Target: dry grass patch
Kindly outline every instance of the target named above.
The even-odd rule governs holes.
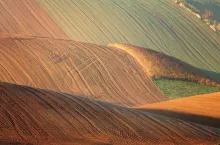
[[[176,58],[170,56],[163,53],[159,52],[153,50],[135,46],[124,44],[120,44],[116,43],[114,44],[109,44],[109,46],[117,48],[125,51],[136,59],[141,65],[147,74],[149,76],[153,78],[167,78],[176,80],[180,80],[196,82],[202,84],[213,86],[220,86],[220,85],[217,81],[213,80],[210,78],[204,73],[199,69]]]

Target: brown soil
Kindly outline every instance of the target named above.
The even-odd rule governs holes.
[[[48,15],[42,7],[41,9],[41,7],[36,0],[1,0],[0,3],[0,21],[1,19],[0,26],[0,33],[12,33],[25,35],[40,36],[58,38],[62,38],[69,39],[66,35]]]
[[[5,35],[0,37],[0,81],[4,82],[8,82],[45,89],[84,96],[124,106],[134,106],[163,101],[167,99],[144,72],[144,71],[135,59],[126,53],[126,52],[102,46],[66,40],[59,40],[48,38],[40,38],[28,36],[27,37],[14,35],[8,36]]]
[[[129,54],[133,57],[141,64],[148,76],[152,77],[153,78],[164,78],[180,80],[191,81],[212,86],[216,86],[220,87],[220,82],[211,79],[204,73],[197,68],[194,67],[180,60],[162,53],[150,49],[124,44],[119,44],[115,43],[117,44],[109,44],[109,46],[119,49],[123,50]]]
[[[114,144],[126,144],[131,145],[135,144],[139,145],[150,144],[205,144],[209,145],[213,144],[217,144],[220,136],[220,130],[208,127],[198,125],[184,121],[164,117],[133,109],[121,107],[103,102],[96,101],[83,97],[79,97],[61,93],[57,93],[50,91],[3,83],[0,83],[0,133],[0,143],[31,144],[61,144],[65,145],[72,144]]]

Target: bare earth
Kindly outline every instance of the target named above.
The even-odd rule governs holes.
[[[220,119],[220,92],[216,93],[202,95],[194,96],[183,98],[167,101],[166,101],[159,103],[147,104],[142,106],[136,107],[138,109],[144,111],[158,114],[162,115],[189,121],[192,122],[210,126],[220,128],[220,123],[219,125]]]
[[[97,45],[66,40],[58,40],[49,38],[23,37],[13,35],[9,37],[4,36],[0,37],[0,80],[3,82],[8,82],[45,89],[61,92],[90,97],[95,99],[113,103],[124,106],[137,106],[167,100],[167,98],[154,84],[135,59],[123,51],[119,51],[115,49]]]
[[[7,34],[9,33],[25,35],[38,36],[51,37],[56,38],[69,39],[66,35],[57,25],[49,16],[45,10],[38,4],[37,0],[0,0],[0,13],[1,11],[0,20],[1,20],[0,27],[0,33]]]
[[[165,101],[160,103],[156,103],[144,105],[137,108],[144,108],[159,109],[172,111],[185,113],[188,114],[194,114],[216,118],[220,118],[220,92],[215,93],[202,95],[194,96],[183,98],[173,100]]]
[[[202,25],[198,19],[194,24],[194,19],[188,14],[173,5],[170,1],[140,0],[136,1],[118,0],[81,0],[0,0],[0,145],[105,145],[198,145],[217,145],[220,141],[220,93],[196,96],[171,101],[159,90],[150,77],[163,77],[197,82],[214,86],[218,86],[220,82],[207,76],[194,67],[166,54],[172,55],[198,67],[219,72],[218,60],[220,52],[218,48],[220,41],[219,36]],[[159,52],[129,45],[117,44],[124,43],[133,44],[145,47],[151,46]],[[107,46],[102,46],[114,42],[118,43]],[[73,40],[84,41],[79,42]]]
[[[220,130],[191,123],[184,121],[169,118],[156,115],[142,111],[126,108],[102,102],[96,101],[83,97],[79,97],[61,93],[56,93],[51,91],[36,89],[28,87],[9,84],[4,83],[0,83],[0,133],[0,143],[5,144],[15,143],[44,144],[62,144],[66,145],[71,144],[126,144],[130,145],[137,144],[200,144],[215,145],[219,139]]]

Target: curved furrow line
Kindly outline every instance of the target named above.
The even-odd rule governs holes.
[[[76,72],[82,81],[80,82],[84,82],[82,83],[86,86],[87,90],[91,93],[88,94],[92,94],[90,95],[94,96],[94,93],[88,84],[86,80],[81,72],[78,68],[78,66],[77,68],[73,62],[72,65],[72,66],[75,68]]]
[[[24,0],[20,0],[16,1],[10,0],[5,1],[1,0],[0,2],[2,7],[2,12],[7,14],[1,16],[1,20],[3,20],[3,23],[0,23],[7,29],[0,29],[0,33],[15,33],[25,35],[25,34],[37,36],[43,36],[57,38],[63,38],[68,39],[68,38],[51,18],[50,18],[45,10],[41,8],[41,7],[36,0],[27,0],[29,1]]]
[[[107,0],[101,1],[95,0],[91,1],[75,2],[68,0],[64,2],[48,0],[38,0],[39,4],[46,10],[53,19],[72,39],[87,42],[106,45],[109,42],[113,41],[120,43],[125,43],[156,50],[177,58],[194,66],[211,71],[219,72],[220,68],[218,64],[220,49],[219,51],[220,39],[218,35],[211,31],[209,27],[189,12],[179,7],[169,0],[161,1],[157,1],[151,0],[147,1],[141,0],[136,1],[128,0],[116,1],[118,0],[108,1]],[[78,31],[87,36],[87,41],[74,32],[77,28]],[[61,23],[60,20],[66,21]],[[53,7],[55,4],[56,8]]]
[[[22,40],[19,42],[23,45],[20,46],[20,50],[21,49],[24,51],[28,51],[26,52],[30,51],[33,55],[37,63],[40,64],[41,69],[39,70],[43,71],[42,74],[46,76],[44,77],[47,79],[48,83],[52,84],[54,87],[55,88],[59,91],[63,90],[57,85],[54,77],[51,70],[49,69],[48,68],[44,60],[39,57],[39,54],[34,52],[34,50],[32,50],[31,46],[30,46],[26,44],[22,44],[26,42],[22,42]],[[37,72],[33,72],[36,74],[36,78],[37,80],[38,76]],[[43,81],[45,82],[41,82],[42,84],[47,81],[45,80]],[[28,56],[30,56],[29,52],[27,55]],[[29,57],[29,59],[32,59],[32,57]],[[29,67],[25,65],[24,65],[24,67]],[[47,88],[47,87],[45,84],[44,86]],[[33,77],[32,80],[31,82],[33,82]],[[21,56],[22,58],[22,53]],[[18,46],[19,48],[19,45]],[[21,63],[21,60],[20,61]],[[28,69],[27,70],[28,72]]]
[[[94,68],[95,67],[97,71],[100,75],[99,78],[100,76],[102,80],[100,80],[100,83],[104,83],[102,82],[106,83],[102,85],[106,86],[108,87],[104,87],[108,89],[108,92],[113,92],[110,95],[110,99],[115,99],[117,103],[118,102],[124,101],[122,100],[118,97],[117,96],[123,95],[124,97],[124,92],[123,92],[119,90],[117,85],[113,85],[109,80],[109,77],[111,77],[110,74],[106,75],[107,70],[106,69],[104,73],[103,70],[103,63],[100,63],[101,61],[98,60],[100,58],[96,55],[93,54],[95,53],[91,53],[91,51],[86,48],[86,47],[82,45],[82,48],[85,48],[81,51],[85,51],[83,52],[90,54],[95,57],[98,61],[99,63],[100,64],[94,64]]]
[[[0,80],[1,81],[15,83],[39,88],[43,88],[60,92],[76,94],[77,95],[82,95],[104,101],[111,102],[125,106],[136,106],[154,102],[162,101],[167,99],[148,77],[137,61],[125,52],[102,46],[91,44],[66,40],[59,40],[48,38],[39,38],[35,37],[21,38],[14,36],[11,39],[10,36],[0,38],[0,43],[1,61],[0,63],[13,78],[4,77],[5,71],[0,72],[0,76],[4,76]],[[125,71],[129,69],[130,73]],[[17,71],[13,71],[15,68]]]
[[[122,34],[120,29],[117,29],[117,28],[114,22],[109,19],[107,18],[109,17],[104,17],[107,19],[107,23],[106,21],[102,21],[102,18],[97,17],[97,14],[98,16],[100,11],[100,10],[96,12],[94,12],[94,13],[96,17],[94,18],[99,21],[95,21],[93,22],[100,24],[98,25],[102,25],[98,28],[101,29],[102,29],[103,34],[106,38],[111,39],[108,41],[115,42],[113,41],[118,41],[118,40],[120,41],[127,42],[127,38],[123,35]],[[109,11],[111,13],[113,12],[117,18],[117,14],[113,11],[108,9],[110,8],[106,7],[105,8],[107,9],[102,9],[103,4],[104,5],[108,5],[108,4],[102,1],[100,1],[99,9],[103,10],[108,15]],[[89,2],[84,1],[83,6],[82,4],[83,8],[81,10],[83,11],[84,9],[84,5],[89,5],[90,9],[86,9],[88,10],[88,14],[92,14],[89,12],[93,11],[93,8],[92,3],[87,3]],[[117,32],[121,34],[119,35],[115,34],[114,32]],[[109,38],[113,37],[112,38],[112,39]],[[117,30],[112,30],[115,29]],[[103,25],[103,29],[102,27]]]
[[[79,113],[79,115],[83,117],[85,119],[94,127],[96,131],[92,130],[93,135],[94,137],[98,137],[97,134],[97,130],[99,132],[103,132],[103,129],[105,133],[106,132],[105,128],[101,127],[102,128],[98,127],[97,128],[95,121],[96,123],[97,121],[100,126],[104,125],[95,114],[92,113],[95,113],[94,108],[93,110],[94,104],[89,103],[85,102],[79,98],[74,98],[71,96],[67,94],[63,94],[63,93],[61,94],[65,96],[65,98],[69,98],[67,99],[72,101],[68,102],[70,101],[66,101],[67,104],[73,109]],[[73,103],[78,105],[79,107],[80,108],[76,108],[75,109],[76,105],[72,105],[74,104],[69,102],[75,102]],[[92,120],[88,118],[93,118],[93,120]],[[77,99],[77,101],[73,100],[76,99]],[[104,116],[104,111],[103,114]],[[86,110],[86,114],[85,112]],[[84,106],[85,105],[87,106]]]
[[[96,132],[101,132],[102,130],[97,127],[94,121],[92,121],[98,118],[91,113],[94,111],[90,110],[90,108],[93,109],[90,106],[90,104],[87,104],[79,99],[78,97],[77,100],[73,100],[75,105],[76,104],[80,107],[77,109],[73,107],[75,106],[71,106],[72,103],[69,104],[67,101],[65,101],[69,107],[70,105],[72,109],[76,109],[75,110],[81,117],[82,118],[88,122],[88,123],[91,127],[92,131],[89,131],[91,132],[89,133],[94,132],[93,137],[95,133],[96,134],[98,133]],[[71,98],[66,96],[68,95],[63,94],[66,98]],[[93,120],[92,120],[88,118],[92,118]],[[62,99],[64,100],[64,98],[59,98]]]
[[[9,106],[8,105],[11,107],[7,108],[3,107],[2,109],[4,109],[9,116],[8,117],[13,121],[12,123],[16,129],[17,132],[23,136],[22,134],[28,135],[27,134],[27,132],[31,136],[35,137],[40,135],[42,137],[40,138],[45,138],[49,135],[47,133],[43,128],[43,127],[40,122],[36,120],[36,116],[33,115],[29,110],[30,108],[28,100],[22,100],[21,95],[23,93],[13,94],[13,92],[6,90],[9,88],[2,86],[0,87],[4,88],[0,92],[4,91],[7,93],[5,97],[6,97],[7,95],[8,99],[5,103],[5,106]],[[26,107],[23,107],[22,103],[23,104],[28,104]],[[22,138],[27,139],[29,139],[28,138],[29,135],[25,137]],[[20,99],[18,100],[14,99],[15,96],[15,98],[17,97]],[[10,104],[13,102],[15,104]],[[31,120],[30,122],[27,120]],[[19,120],[15,119],[18,118]],[[18,111],[21,110],[21,112]],[[11,103],[8,103],[9,102]]]
[[[120,49],[126,52],[136,59],[138,61],[145,71],[147,75],[153,78],[167,78],[175,80],[185,80],[195,82],[212,86],[216,86],[218,87],[220,86],[218,77],[214,78],[211,75],[207,74],[200,69],[192,66],[180,60],[162,53],[149,49],[123,44],[110,44],[108,45],[117,49]]]
[[[85,6],[88,6],[86,5],[89,4],[82,1],[78,1],[78,3],[82,3],[84,4],[76,4],[73,2],[77,8],[79,8],[82,14],[86,16],[85,17],[86,21],[90,20],[95,27],[97,27],[100,32],[104,37],[104,38],[108,40],[106,41],[107,40],[103,40],[106,42],[110,41],[111,42],[117,40],[117,39],[110,40],[109,38],[103,30],[108,30],[101,21],[97,21],[97,22],[90,18],[91,16],[92,18],[91,12],[90,14],[91,10],[91,8],[89,11],[89,8]],[[80,5],[84,6],[83,7],[83,11],[80,7]],[[102,26],[99,26],[95,23],[99,22],[100,23],[98,24]],[[107,34],[111,32],[109,31],[107,31]],[[112,38],[114,34],[111,33]],[[99,37],[99,35],[98,35],[93,38],[98,37]],[[86,7],[86,10],[85,12],[84,9],[84,8]],[[97,33],[92,33],[93,35]],[[86,12],[87,10],[89,12]],[[117,38],[117,35],[116,36]]]
[[[116,79],[113,79],[117,82],[119,82],[119,79],[118,81],[117,76],[120,75],[120,74],[117,75],[113,75],[113,77]],[[149,90],[151,86],[147,86],[146,88],[143,88],[149,91],[150,94],[150,91]],[[131,94],[130,94],[126,91],[123,90],[121,89],[123,88],[118,88],[120,89],[123,91],[128,93],[129,95],[129,96],[132,95],[131,96],[134,95],[136,94]],[[109,63],[105,63],[105,66],[109,66]],[[111,74],[114,74],[114,70],[111,69],[109,69],[113,71],[112,72]],[[136,69],[135,72],[139,73],[138,69],[137,71]],[[134,65],[133,68],[130,69],[133,69],[136,67]],[[139,75],[144,76],[143,74],[139,74]],[[134,75],[132,74],[132,72],[130,76]],[[136,98],[135,101],[138,101]],[[100,47],[99,51],[101,49]],[[125,66],[127,65],[125,64],[124,64]],[[113,51],[112,49],[111,51]],[[120,57],[119,55],[118,57]],[[132,62],[131,60],[130,62]],[[148,81],[150,81],[149,79]],[[151,95],[153,95],[152,93]],[[133,99],[132,97],[131,99]],[[141,101],[140,99],[139,101]],[[109,48],[109,50],[110,50],[110,49]],[[123,63],[122,62],[122,64],[123,64]],[[137,65],[137,64],[136,63],[136,65]],[[120,84],[120,86],[121,86],[121,85]],[[123,85],[122,84],[122,86],[123,86]],[[124,87],[124,89],[125,89],[125,88]],[[127,94],[126,93],[126,95],[127,95]],[[156,98],[156,97],[155,96],[155,98]]]
[[[110,67],[109,63],[104,63],[106,62],[102,60],[102,59],[101,58],[99,62],[102,62],[103,61],[103,64],[102,66],[105,66],[109,68],[109,73],[107,74],[111,74],[112,78],[111,80],[116,82],[111,83],[110,81],[110,85],[114,86],[115,87],[116,85],[117,89],[116,91],[120,93],[119,95],[118,93],[118,96],[123,93],[125,94],[122,94],[132,99],[134,100],[130,102],[134,102],[137,100],[135,99],[130,95],[132,94],[129,94],[127,90],[124,88],[122,83],[119,83],[119,82],[115,74],[115,70],[112,70],[111,65]],[[99,47],[95,47],[98,51],[99,53],[101,48],[103,51],[104,49]],[[93,55],[97,53],[93,52],[92,52]],[[123,66],[123,62],[121,62],[122,64]],[[102,68],[99,70],[103,70]],[[118,58],[116,57],[117,58],[112,58],[114,59]],[[105,50],[107,50],[106,48]],[[106,74],[105,72],[104,74]]]
[[[101,65],[98,65],[94,64],[96,68],[101,68],[96,70],[98,70],[100,74],[103,74],[105,75],[107,72],[108,76],[107,74],[106,78],[110,78],[111,82],[107,83],[109,81],[105,81],[105,79],[102,80],[104,81],[109,85],[106,85],[110,87],[111,85],[112,90],[110,89],[111,91],[113,90],[115,90],[116,94],[116,95],[114,96],[118,98],[120,95],[120,94],[124,96],[126,96],[126,94],[124,94],[124,93],[116,82],[115,82],[116,80],[112,78],[112,76],[109,72],[107,68],[105,66],[104,62],[103,62],[100,60],[99,59],[98,55],[91,50],[87,48],[84,46],[81,47],[84,48],[82,51],[86,51],[85,50],[91,54],[93,56],[94,56],[99,63]],[[103,72],[103,67],[105,71],[104,74]],[[100,51],[95,51],[98,52]],[[110,66],[109,69],[111,68]],[[94,48],[96,48],[95,46]]]
[[[159,94],[152,93],[150,91],[151,90],[152,92],[153,88],[150,87],[152,86],[147,85],[149,86],[144,85],[144,83],[141,84],[146,88],[143,88],[149,91],[150,94],[151,93],[151,95],[155,97],[156,99],[158,94],[159,97]],[[134,69],[135,74],[134,75],[137,73],[138,74],[141,76],[145,76],[142,74],[140,74],[140,71],[136,70],[134,65],[138,65],[137,64],[133,64],[130,62],[134,62],[132,61],[129,62],[132,64],[133,67],[130,69]],[[113,52],[115,51],[111,50],[110,52],[110,49],[104,49],[110,53],[115,54]],[[120,56],[117,56],[115,55],[116,58],[120,58]],[[100,49],[98,50],[102,50],[103,49],[99,47]],[[132,72],[130,76],[133,76]],[[118,81],[120,80],[116,79],[114,80]],[[124,63],[125,67],[126,65],[126,63]],[[147,81],[152,81],[148,78],[149,80]],[[161,92],[159,90],[156,92]],[[107,62],[106,65],[107,66],[108,66]],[[131,79],[134,77],[130,77]],[[123,62],[121,63],[123,64]],[[121,87],[120,89],[122,89]]]
[[[133,144],[139,143],[140,144],[160,144],[169,143],[179,144],[183,143],[190,144],[213,144],[219,141],[220,130],[191,123],[149,113],[129,108],[122,107],[107,103],[93,100],[83,97],[74,96],[62,93],[58,93],[47,90],[36,89],[32,88],[5,83],[0,83],[0,97],[4,106],[0,105],[0,110],[8,110],[9,115],[4,118],[0,118],[0,132],[7,133],[11,131],[11,136],[0,136],[0,142],[5,140],[18,141],[36,144],[53,144],[62,142],[64,144],[79,142],[77,143],[87,142],[88,144],[92,143],[106,142],[114,144],[122,144],[126,142]],[[7,128],[2,126],[5,122],[9,122]],[[47,134],[44,134],[35,132],[40,130]],[[10,121],[12,117],[13,122]],[[15,103],[13,105],[11,101]],[[26,127],[20,125],[26,125]]]
[[[50,96],[54,97],[52,96],[54,95],[51,95],[46,92],[36,90],[26,87],[25,87],[27,91],[28,91],[33,94],[34,94],[35,97],[41,101],[42,101],[49,107],[51,111],[53,111],[59,115],[60,115],[62,119],[66,122],[71,125],[72,129],[77,132],[80,136],[83,136],[83,132],[82,134],[79,129],[78,131],[75,127],[75,125],[77,125],[81,124],[82,127],[83,123],[79,120],[77,120],[77,117],[73,117],[76,118],[76,121],[73,122],[69,120],[67,116],[66,117],[64,113],[63,115],[63,110],[59,109],[60,106],[57,105],[52,103]],[[46,108],[44,107],[42,106],[42,108]],[[49,119],[49,116],[45,116],[48,117]],[[48,109],[47,106],[46,109]],[[40,113],[39,116],[41,116]],[[62,129],[61,127],[60,129]]]
[[[99,134],[97,133],[102,131],[101,130],[97,128],[93,121],[89,119],[88,118],[89,110],[86,109],[86,107],[83,107],[80,102],[80,100],[76,100],[76,98],[73,103],[78,105],[80,109],[78,110],[77,108],[72,108],[74,109],[74,113],[71,111],[73,111],[70,107],[69,109],[70,105],[65,101],[64,101],[65,98],[66,97],[59,98],[55,97],[57,98],[53,98],[53,100],[51,100],[55,103],[54,104],[58,105],[60,109],[66,111],[63,113],[67,113],[72,117],[76,118],[81,125],[81,126],[85,128],[82,129],[86,129],[89,134],[93,137],[95,136],[91,133],[93,132],[95,134]],[[84,124],[88,124],[89,128],[88,127],[84,127]],[[84,114],[83,113],[82,114],[80,110],[83,110]],[[49,92],[46,92],[52,95],[52,96],[54,95]],[[61,101],[63,102],[63,100],[65,103],[61,103]],[[71,124],[75,125],[74,123]],[[64,96],[66,95],[61,95]],[[91,116],[90,118],[92,118]]]

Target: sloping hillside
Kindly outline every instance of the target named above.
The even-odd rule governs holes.
[[[121,1],[115,0],[93,0],[75,1],[67,0],[63,1],[57,0],[38,0],[41,5],[48,13],[51,17],[65,32],[71,39],[99,44],[107,44],[111,42],[117,42],[135,45],[153,49],[175,57],[194,66],[212,71],[220,72],[219,59],[220,61],[220,52],[219,48],[220,44],[220,37],[214,32],[210,30],[208,26],[185,9],[181,9],[170,0],[119,0]]]
[[[129,45],[124,44],[120,44],[114,43],[116,44],[109,44],[108,46],[123,50],[132,56],[139,62],[146,72],[149,77],[156,78],[166,78],[174,80],[179,80],[190,81],[208,85],[212,86],[216,86],[220,87],[220,78],[214,80],[199,69],[188,64],[180,60],[162,53],[150,49]]]
[[[216,93],[214,93],[195,96],[188,97],[184,98],[167,101],[166,101],[159,103],[148,104],[138,107],[141,110],[165,116],[175,118],[192,122],[196,123],[210,126],[220,128],[220,123],[219,125],[220,119],[220,92]]]
[[[46,90],[35,89],[27,87],[8,84],[0,83],[0,116],[0,143],[3,144],[17,143],[42,144],[56,144],[67,145],[76,143],[77,144],[109,144],[124,144],[131,145],[135,144],[139,145],[150,144],[206,144],[208,145],[217,143],[219,139],[220,130],[202,126],[179,120],[172,119],[144,112],[117,106],[102,102],[98,102],[82,97],[77,97],[62,93],[57,93]]]
[[[220,120],[220,92],[216,93],[214,93],[202,95],[194,96],[183,98],[168,101],[164,101],[160,103],[157,103],[149,104],[139,107],[141,108],[145,108],[165,110],[179,112],[187,114],[195,114],[204,116],[208,116],[214,118],[219,118]]]
[[[116,145],[197,145],[216,145],[220,143],[220,93],[191,97],[169,101],[170,97],[165,95],[162,91],[172,93],[172,98],[175,90],[179,97],[189,93],[202,93],[220,91],[220,35],[210,30],[209,26],[204,23],[188,11],[181,8],[170,0],[0,0],[0,145]],[[201,85],[195,89],[190,83]]]
[[[180,60],[162,53],[149,49],[130,45],[124,44],[115,43],[107,45],[126,52],[137,60],[145,71],[148,76],[152,78],[157,87],[161,89],[165,95],[169,97],[169,99],[173,99],[183,97],[195,95],[204,94],[215,92],[220,92],[220,74],[208,72],[204,72],[204,70],[199,69],[188,64]]]
[[[21,37],[16,35],[6,36],[2,35],[0,38],[0,81],[5,82],[9,82],[29,86],[46,89],[89,97],[125,106],[131,106],[162,101],[167,99],[146,74],[137,61],[125,52],[112,48],[91,44],[65,40],[58,40],[46,38],[26,37]]]
[[[12,33],[24,35],[39,36],[58,38],[63,38],[68,39],[68,37],[64,33],[50,17],[45,10],[41,8],[41,7],[36,0],[0,0],[0,21],[1,19],[0,26],[0,33]]]
[[[6,35],[15,34],[20,37],[34,36],[41,37],[46,37],[87,42],[91,42],[94,44],[101,44],[105,45],[118,42],[152,49],[174,57],[197,68],[201,68],[204,74],[213,80],[219,80],[220,72],[219,59],[220,61],[220,37],[209,29],[208,26],[199,20],[189,12],[179,7],[169,0],[147,0],[149,1],[141,0],[111,0],[113,1],[105,0],[101,1],[97,0],[74,1],[70,0],[66,0],[62,1],[58,0],[16,0],[16,3],[12,0],[0,0],[0,12],[4,15],[1,15],[0,32]],[[178,91],[177,96],[186,96],[195,94],[190,90],[182,95]],[[215,92],[219,88],[209,88],[203,93]],[[168,88],[166,91],[168,96],[176,97],[172,91]],[[166,82],[159,80],[159,86],[171,81],[167,80]],[[202,82],[211,82],[209,81],[203,80]],[[167,86],[172,86],[173,84]],[[181,83],[185,84],[186,82]]]

